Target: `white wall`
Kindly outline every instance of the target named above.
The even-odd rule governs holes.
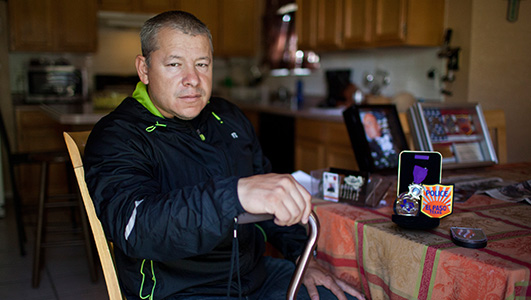
[[[507,123],[508,156],[510,162],[531,161],[531,135],[528,130],[531,126],[531,78],[530,74],[531,70],[531,1],[520,1],[519,16],[517,22],[511,23],[506,20],[507,1],[489,0],[473,0],[470,64],[468,101],[479,101],[485,109],[504,109],[506,115]]]
[[[506,16],[508,1],[488,0],[448,0],[448,15],[447,20],[448,26],[454,28],[455,41],[462,49],[460,58],[462,67],[458,74],[458,80],[453,84],[454,96],[445,101],[464,102],[479,102],[484,109],[503,109],[506,116],[508,156],[508,162],[531,161],[531,140],[529,132],[531,125],[531,94],[528,90],[531,86],[531,57],[528,52],[531,47],[531,1],[520,1],[518,21],[512,23],[507,21]]]
[[[267,82],[273,90],[279,86],[283,86],[294,91],[296,80],[301,79],[304,84],[304,91],[306,95],[323,97],[327,95],[327,88],[325,78],[325,71],[332,69],[351,69],[351,81],[365,93],[369,91],[363,84],[363,77],[367,72],[374,73],[378,68],[389,72],[390,84],[382,89],[381,94],[387,97],[392,97],[399,93],[406,92],[411,94],[416,98],[441,101],[442,97],[440,93],[441,85],[439,80],[432,80],[427,77],[428,70],[433,67],[440,72],[444,72],[444,61],[436,56],[440,48],[385,48],[320,54],[321,68],[313,72],[310,76],[274,78],[268,78]]]

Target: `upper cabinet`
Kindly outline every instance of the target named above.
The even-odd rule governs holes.
[[[372,30],[371,26],[372,16],[372,1],[364,0],[344,0],[343,3],[342,23],[342,27],[338,30],[342,35],[342,42],[339,47],[354,48],[361,46],[366,46],[370,44]]]
[[[219,56],[253,56],[258,52],[260,39],[261,6],[264,2],[259,0],[102,0],[17,0],[8,2],[10,26],[10,50],[15,51],[65,52],[95,52],[97,47],[97,10],[129,12],[154,14],[169,10],[181,9],[192,13],[208,25],[213,37],[214,55]]]
[[[100,10],[122,11],[125,12],[158,13],[164,11],[178,9],[192,13],[208,26],[213,36],[214,56],[251,56],[256,54],[259,46],[260,29],[259,22],[261,21],[260,6],[263,2],[258,0],[158,0],[98,0]]]
[[[437,46],[443,44],[444,26],[444,0],[432,0],[428,1],[422,0],[373,0],[373,6],[372,38],[375,45],[387,46],[402,45],[425,46]]]
[[[259,9],[261,1],[251,0],[221,0],[219,9],[220,13],[218,26],[218,33],[220,36],[218,46],[220,55],[230,56],[253,56],[258,50],[261,32],[259,23],[263,20]]]
[[[157,13],[178,8],[179,4],[179,0],[98,0],[98,6],[100,10],[111,11],[131,12],[144,13]]]
[[[181,1],[180,5],[180,9],[184,11],[188,12],[194,15],[203,22],[207,25],[211,33],[213,41],[214,53],[216,55],[218,54],[219,46],[219,21],[220,23],[219,14],[219,1],[213,0],[197,0],[193,1]]]
[[[10,50],[15,51],[69,52],[94,52],[97,47],[97,5],[96,0],[18,0],[16,1],[8,1],[8,7],[10,31]]]
[[[316,46],[317,35],[315,34],[317,31],[317,8],[318,0],[297,0],[297,10],[295,19],[296,25],[297,38],[298,48],[306,50],[314,50]]]
[[[299,8],[297,15],[297,29],[300,49],[320,50],[353,49],[365,47],[394,46],[408,45],[419,46],[436,46],[442,44],[444,29],[444,0],[432,0],[428,1],[422,0],[296,0]]]
[[[179,9],[192,13],[206,24],[209,28],[213,37],[214,56],[252,56],[257,53],[259,45],[261,15],[260,8],[261,1],[251,0],[204,0],[188,1],[182,0],[179,5]]]

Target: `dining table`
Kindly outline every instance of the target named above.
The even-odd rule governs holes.
[[[373,208],[314,199],[314,209],[320,221],[320,232],[317,249],[317,261],[339,278],[363,292],[368,299],[531,299],[531,207],[528,203],[503,201],[481,193],[474,194],[463,202],[455,202],[452,214],[441,219],[437,227],[430,229],[406,229],[392,222],[393,206],[396,196],[396,181],[379,206]],[[521,182],[531,179],[531,162],[458,170],[443,170],[443,177],[476,174],[487,177],[496,176],[512,182]],[[487,237],[487,247],[477,249],[458,246],[451,240],[450,227],[481,228]]]

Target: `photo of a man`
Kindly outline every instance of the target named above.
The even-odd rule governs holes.
[[[389,127],[389,123],[385,114],[374,111],[366,111],[364,112],[360,112],[360,117],[362,121],[370,151],[375,167],[379,169],[396,167],[398,163],[398,152],[394,144]]]

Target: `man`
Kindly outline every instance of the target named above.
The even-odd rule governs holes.
[[[132,97],[127,98],[111,113],[96,124],[86,145],[84,162],[87,183],[105,232],[114,243],[116,261],[121,287],[128,299],[222,299],[245,296],[249,299],[284,299],[294,265],[305,242],[305,231],[297,222],[307,222],[311,207],[309,193],[289,175],[269,174],[270,165],[263,155],[250,123],[235,106],[220,98],[211,98],[213,53],[210,33],[204,24],[188,13],[175,11],[160,14],[147,21],[141,31],[142,56],[137,57],[135,62],[140,81]],[[304,279],[304,287],[299,295],[317,299],[317,290],[325,297],[332,294],[320,286],[324,285],[341,299],[346,299],[343,290],[362,297],[357,291],[324,272],[313,260]],[[237,225],[237,216],[244,212],[274,214],[274,220],[257,224]],[[263,257],[265,238],[283,252],[286,259]]]
[[[376,167],[380,169],[385,168],[396,167],[398,163],[398,157],[395,145],[393,143],[391,135],[387,132],[384,134],[376,116],[372,113],[368,112],[362,116],[362,121],[373,160]]]

